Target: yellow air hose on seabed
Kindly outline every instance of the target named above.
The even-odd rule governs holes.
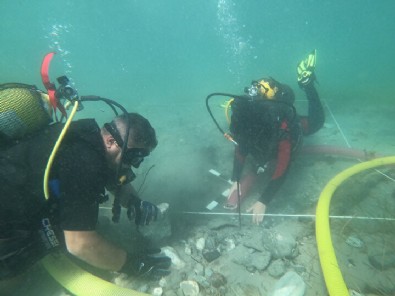
[[[316,238],[321,266],[329,295],[334,296],[338,296],[349,295],[349,293],[340,270],[335,254],[331,239],[329,221],[329,210],[331,198],[338,187],[346,180],[352,176],[363,171],[385,165],[395,165],[395,156],[391,157],[384,157],[361,163],[353,166],[343,171],[337,175],[330,181],[327,184],[320,195],[316,211]]]
[[[52,254],[48,255],[41,261],[44,267],[54,279],[70,292],[79,296],[109,296],[107,295],[116,296],[148,296],[150,295],[129,289],[120,287],[91,274],[72,262],[63,254],[57,254]]]
[[[88,296],[92,295],[99,296],[105,296],[109,295],[114,296],[148,296],[150,295],[129,289],[123,288],[95,276],[84,270],[72,262],[62,253],[57,253],[55,254],[50,254],[41,260],[41,262],[50,275],[61,285],[66,289],[72,293],[79,296]],[[50,171],[56,154],[78,108],[79,104],[77,100],[74,104],[72,111],[62,130],[49,158],[44,176],[44,194],[47,201],[49,197],[49,187],[48,183]]]

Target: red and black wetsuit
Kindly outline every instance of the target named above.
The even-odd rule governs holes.
[[[265,204],[270,202],[284,181],[284,178],[289,168],[292,153],[299,147],[302,141],[302,136],[314,133],[322,127],[325,119],[323,108],[313,82],[304,87],[308,101],[308,116],[297,116],[291,103],[278,100],[270,100],[259,98],[244,97],[246,99],[237,99],[232,105],[232,116],[230,129],[235,139],[239,145],[235,147],[232,181],[240,181],[241,175],[247,155],[251,154],[259,166],[266,167],[266,170],[272,172],[271,179],[261,196],[260,201]]]

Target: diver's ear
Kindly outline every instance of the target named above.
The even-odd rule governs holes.
[[[104,135],[104,142],[107,149],[109,149],[114,145],[116,145],[116,142],[114,138],[110,135]]]

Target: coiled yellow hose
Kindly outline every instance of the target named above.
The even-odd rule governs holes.
[[[109,296],[107,295],[115,296],[149,296],[149,294],[142,293],[134,290],[123,288],[95,276],[79,267],[79,266],[70,261],[64,254],[58,253],[48,255],[41,261],[44,267],[55,280],[70,292],[78,296]]]
[[[316,211],[316,238],[321,266],[329,295],[334,296],[338,296],[349,295],[347,287],[345,283],[336,258],[331,238],[329,220],[329,210],[331,198],[338,187],[347,179],[354,175],[363,171],[381,166],[395,164],[395,156],[387,157],[379,158],[366,162],[355,165],[341,172],[328,182],[320,195]]]

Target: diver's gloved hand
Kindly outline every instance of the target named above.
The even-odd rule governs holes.
[[[149,202],[138,199],[134,204],[135,220],[136,225],[148,225],[152,221],[156,221],[157,219],[159,210],[156,205],[153,204]]]
[[[136,255],[128,254],[126,262],[122,268],[121,268],[120,272],[135,276],[142,276],[151,278],[155,279],[159,279],[170,274],[171,259],[168,257],[162,254],[160,249],[150,249],[144,254]]]
[[[314,73],[316,62],[316,50],[314,49],[308,56],[308,57],[300,62],[297,67],[297,78],[299,86],[302,88],[312,83],[315,79],[315,73]]]

